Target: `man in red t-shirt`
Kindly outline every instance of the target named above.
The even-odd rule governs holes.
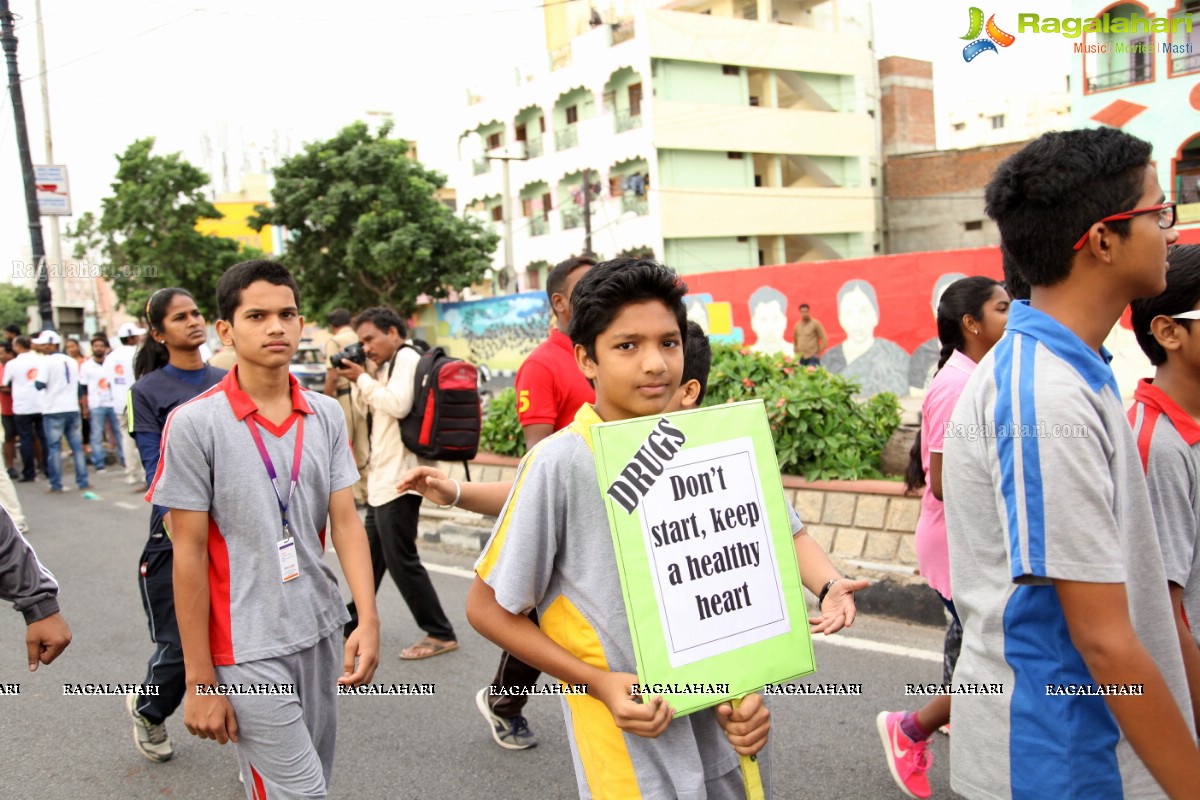
[[[546,292],[557,323],[547,340],[532,351],[517,372],[515,386],[518,395],[517,412],[528,450],[554,432],[569,425],[582,404],[595,402],[594,390],[577,365],[572,344],[566,332],[571,318],[570,297],[574,286],[595,262],[589,257],[567,259],[554,267],[547,277]],[[527,699],[527,695],[511,689],[536,685],[541,672],[504,651],[492,686],[480,690],[476,698],[477,707],[489,724],[493,738],[502,748],[520,750],[535,746],[537,742],[521,713]],[[536,611],[529,615],[536,624]],[[509,690],[501,695],[498,690]]]
[[[573,346],[567,332],[570,316],[570,295],[576,283],[595,262],[588,257],[567,259],[552,269],[547,278],[546,290],[556,321],[556,328],[552,330],[548,339],[532,351],[518,370],[515,382],[518,418],[524,433],[527,450],[552,433],[567,426],[583,404],[595,402],[594,390],[576,364]]]

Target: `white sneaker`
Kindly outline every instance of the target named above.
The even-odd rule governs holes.
[[[126,708],[133,721],[135,745],[140,753],[149,760],[157,762],[164,762],[171,759],[173,755],[173,749],[165,727],[165,723],[159,724],[152,723],[136,711],[137,694],[131,693],[126,695]]]

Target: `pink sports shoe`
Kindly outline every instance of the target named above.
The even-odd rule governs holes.
[[[926,775],[932,763],[932,754],[928,749],[928,741],[914,742],[905,735],[900,724],[905,712],[879,712],[876,720],[877,728],[883,745],[888,766],[893,779],[909,798],[929,798],[932,793]]]

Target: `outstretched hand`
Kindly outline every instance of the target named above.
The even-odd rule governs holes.
[[[401,493],[415,490],[425,498],[439,505],[448,505],[454,501],[457,493],[455,485],[444,472],[431,467],[422,466],[409,470],[402,474],[397,485],[396,490]]]
[[[852,625],[856,616],[856,608],[853,593],[869,586],[869,581],[864,579],[855,580],[843,578],[838,580],[831,586],[817,615],[809,618],[812,632],[828,635]]]

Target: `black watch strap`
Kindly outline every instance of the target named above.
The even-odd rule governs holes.
[[[824,585],[818,597],[818,609],[822,610],[823,602],[832,586],[840,579],[832,579]]]

